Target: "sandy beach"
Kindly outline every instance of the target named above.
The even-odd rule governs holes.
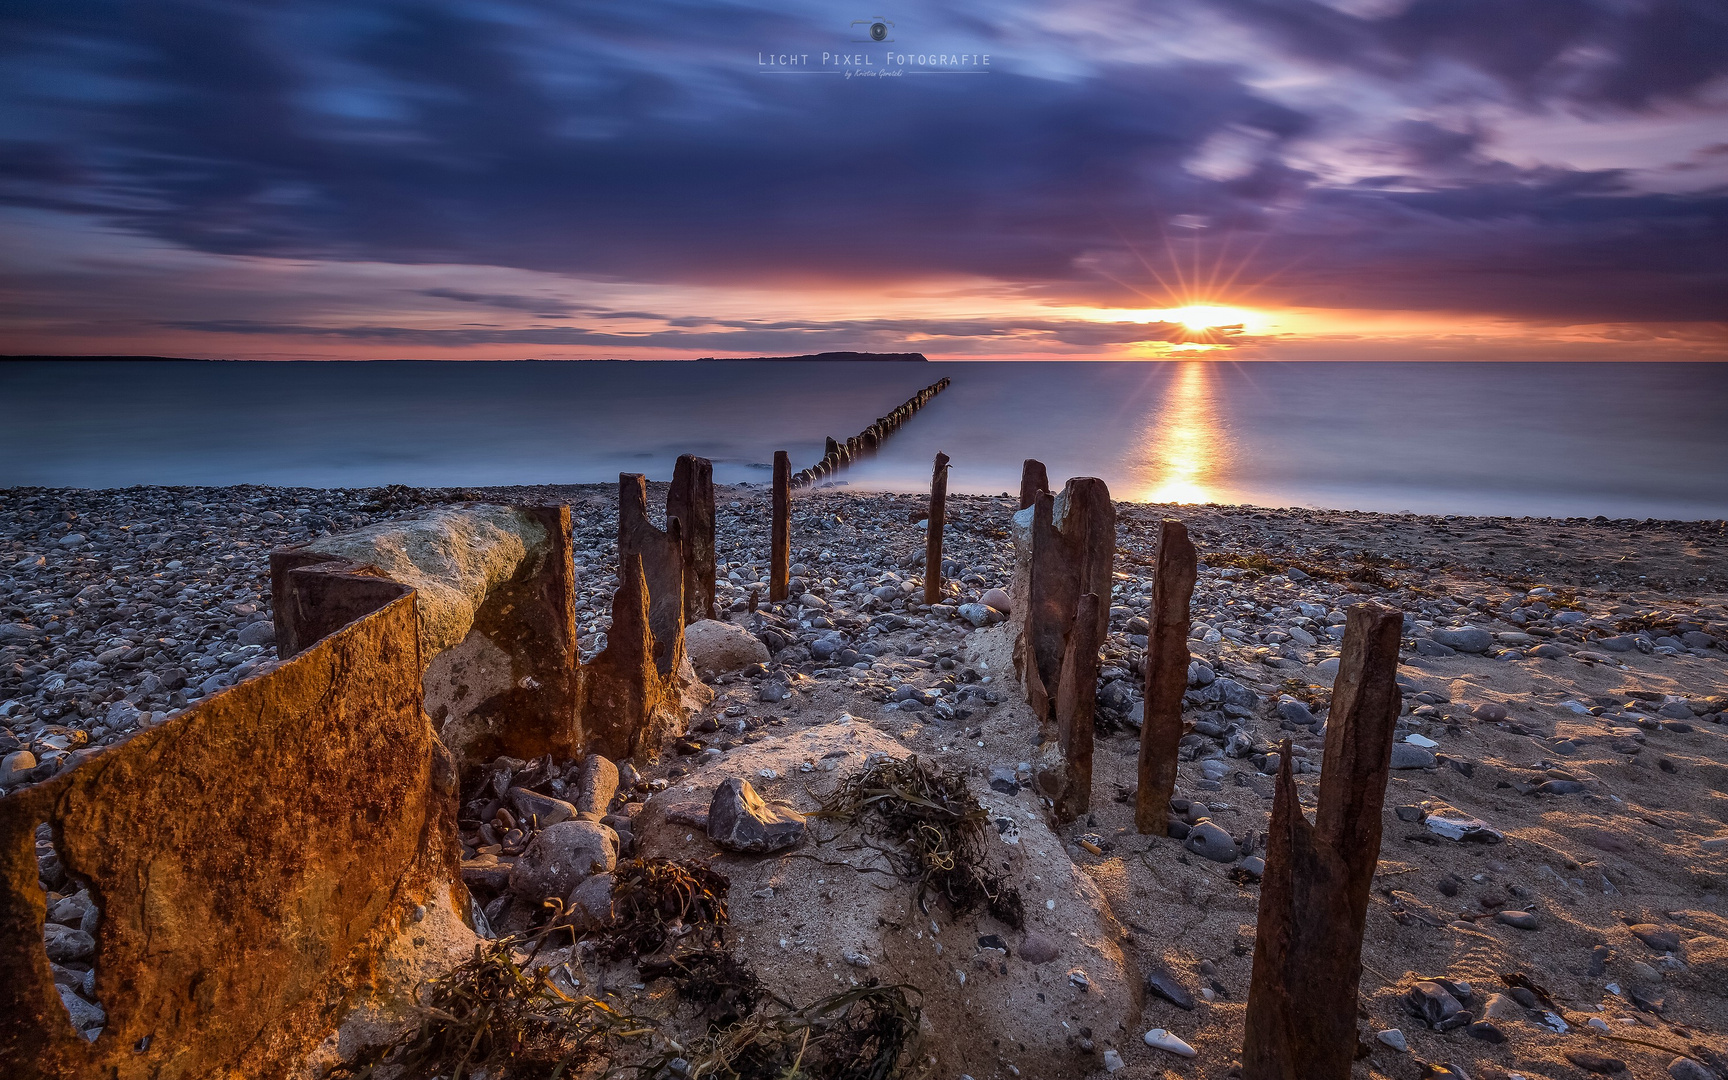
[[[1101,1073],[1107,1049],[1123,1062],[1118,1078],[1230,1076],[1240,1042],[1257,898],[1255,854],[1270,811],[1275,742],[1290,737],[1304,795],[1310,797],[1345,607],[1372,599],[1404,610],[1404,705],[1364,951],[1362,1076],[1429,1077],[1425,1063],[1455,1063],[1467,1076],[1581,1077],[1622,1062],[1623,1075],[1658,1077],[1680,1054],[1720,1069],[1728,1062],[1728,620],[1728,535],[1724,523],[1435,517],[1307,510],[1118,503],[1116,581],[1102,674],[1092,813],[1056,831],[1127,971],[1157,975],[1166,995],[1134,984],[1120,1030],[1091,1032],[1063,1060],[982,1044],[938,1048],[943,1075],[1035,1076]],[[270,549],[454,501],[569,502],[575,524],[579,634],[585,658],[603,646],[615,570],[615,489],[591,485],[524,489],[12,489],[0,504],[0,785],[27,784],[274,663],[266,560]],[[951,592],[935,609],[919,605],[922,499],[822,488],[794,502],[792,601],[751,619],[747,596],[766,591],[768,490],[746,485],[717,490],[721,605],[773,650],[762,668],[719,677],[683,751],[641,767],[645,782],[703,803],[717,781],[791,732],[854,732],[972,772],[1002,813],[1038,817],[1041,801],[1024,783],[1033,754],[999,616],[976,606],[986,590],[1011,585],[1010,498],[950,496],[944,558]],[[1187,843],[1134,833],[1132,797],[1153,542],[1163,516],[1185,521],[1201,553],[1178,805],[1197,838]],[[874,956],[873,976],[919,985],[931,1015],[963,1010],[982,982],[1034,979],[1076,990],[1022,958],[931,965],[924,938],[883,927],[873,943],[829,940],[815,899],[754,891],[773,863],[719,855],[732,878],[740,954],[779,966],[793,936],[821,986],[848,949]],[[1418,980],[1446,979],[1475,1022],[1442,1032],[1414,1016],[1408,999]],[[674,857],[714,857],[699,830],[693,839],[650,797],[636,841]],[[1191,1059],[1148,1047],[1140,1034],[1165,1028],[1198,1051]],[[766,794],[807,802],[815,796],[788,776],[760,783]],[[976,913],[953,945],[1002,929]],[[956,966],[974,976],[970,992],[951,982]]]

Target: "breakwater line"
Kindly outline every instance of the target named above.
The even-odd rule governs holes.
[[[873,452],[919,410],[939,393],[950,385],[951,380],[945,377],[919,391],[905,402],[844,442],[828,437],[824,457],[813,466],[799,471],[790,478],[790,487],[807,486],[846,467],[857,457]]]

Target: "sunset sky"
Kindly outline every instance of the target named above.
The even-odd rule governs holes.
[[[683,357],[913,349],[938,358],[1133,358],[1214,353],[1238,359],[1728,359],[1728,6],[1720,0],[1218,0],[1043,3],[545,3],[353,0],[283,4],[21,0],[0,16],[0,353],[149,353],[205,357]]]

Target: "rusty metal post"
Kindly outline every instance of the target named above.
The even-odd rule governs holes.
[[[683,540],[685,605],[685,623],[716,618],[716,537],[714,492],[711,461],[692,455],[681,455],[677,460],[671,486],[667,495],[667,519],[679,521]]]
[[[1100,598],[1089,591],[1079,598],[1063,661],[1056,697],[1057,735],[1064,771],[1061,794],[1055,801],[1054,814],[1059,822],[1070,822],[1089,809],[1092,778],[1095,706],[1101,639],[1098,633]]]
[[[1243,1048],[1243,1080],[1348,1080],[1355,1051],[1360,954],[1371,882],[1379,851],[1383,804],[1400,696],[1395,680],[1402,613],[1376,603],[1351,607],[1328,727],[1316,825],[1306,822],[1292,776],[1290,741],[1284,740],[1267,845]]]
[[[948,464],[950,460],[946,454],[939,452],[935,456],[927,520],[926,554],[924,584],[924,604],[934,605],[940,602],[942,593],[942,549]]]
[[[1166,836],[1168,807],[1175,788],[1179,745],[1183,732],[1181,708],[1190,658],[1187,642],[1190,625],[1190,607],[1197,574],[1197,553],[1182,522],[1168,519],[1162,522],[1157,552],[1147,644],[1143,664],[1145,684],[1136,805],[1136,827],[1140,834]]]
[[[773,480],[771,540],[770,602],[781,602],[788,598],[790,554],[790,466],[787,451],[775,451]]]
[[[1048,479],[1046,467],[1043,463],[1034,459],[1024,459],[1019,501],[1019,508],[1023,510],[1033,505],[1039,493],[1048,491]]]

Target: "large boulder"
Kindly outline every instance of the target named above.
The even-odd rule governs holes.
[[[463,641],[472,628],[476,614],[490,591],[511,581],[524,561],[548,549],[546,528],[526,511],[504,505],[441,506],[409,518],[395,519],[312,541],[305,550],[380,568],[389,578],[415,588],[424,662]]]
[[[805,816],[790,808],[766,803],[748,781],[733,777],[722,782],[716,789],[710,804],[706,828],[710,839],[720,846],[732,851],[766,853],[797,845],[802,840],[805,830]]]
[[[542,830],[515,863],[510,876],[510,890],[525,901],[537,902],[548,897],[567,898],[586,878],[599,873],[610,873],[617,864],[618,837],[612,829],[597,822],[574,820],[557,823]]]
[[[770,656],[767,647],[744,627],[716,620],[700,620],[685,627],[685,651],[697,675],[705,680],[729,672],[741,670],[753,664],[769,662]]]
[[[1102,892],[1075,864],[1025,792],[1010,795],[989,789],[985,777],[969,783],[990,822],[983,862],[1022,892],[1025,920],[1018,930],[979,910],[957,916],[934,896],[922,910],[913,885],[859,869],[882,865],[857,843],[856,827],[827,820],[818,831],[828,837],[811,857],[716,853],[703,829],[717,786],[746,775],[769,802],[781,797],[808,814],[843,778],[879,756],[906,758],[909,747],[865,722],[849,721],[815,726],[733,749],[653,796],[635,822],[640,854],[699,862],[729,877],[730,937],[740,958],[778,997],[810,1003],[867,978],[927,988],[922,1000],[927,1052],[939,1056],[931,1075],[1005,1076],[1003,1048],[1011,1047],[1018,1074],[1050,1080],[1077,1080],[1098,1070],[1099,1056],[1077,1050],[1078,1031],[1089,1027],[1095,1040],[1136,1038],[1142,980],[1126,968],[1121,935]],[[1010,670],[1011,634],[1006,625],[973,636],[1001,635],[1000,648],[990,651],[989,671]],[[1008,952],[974,947],[982,939],[1002,941]]]

